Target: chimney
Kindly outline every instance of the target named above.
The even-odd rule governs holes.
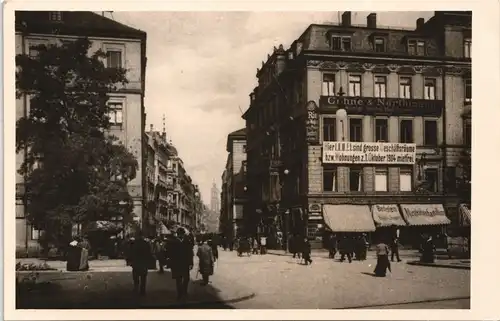
[[[377,28],[376,23],[376,13],[370,13],[367,17],[367,27],[370,28],[376,29]]]
[[[351,25],[351,12],[349,11],[345,11],[342,15],[341,22],[342,26],[346,27],[350,27]]]
[[[425,20],[424,18],[418,18],[416,21],[416,28],[417,30],[422,28],[424,26]]]

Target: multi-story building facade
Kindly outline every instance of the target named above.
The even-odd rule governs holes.
[[[223,224],[222,228],[225,236],[231,239],[246,232],[244,226],[244,212],[247,200],[246,193],[247,188],[246,183],[246,127],[229,134],[227,138],[226,150],[228,154],[223,177],[223,188],[221,194],[221,200],[223,211],[220,212],[223,219]]]
[[[471,147],[471,12],[437,12],[426,22],[420,17],[412,30],[377,28],[376,13],[368,14],[366,26],[352,26],[350,12],[344,12],[341,23],[334,25],[310,25],[288,50],[278,47],[257,72],[259,84],[250,95],[250,107],[243,116],[247,124],[249,210],[255,230],[259,225],[269,232],[271,223],[278,222],[278,229],[315,236],[325,228],[337,232],[370,232],[383,226],[407,225],[421,231],[416,225],[432,230],[432,226],[440,227],[458,220],[456,189],[457,163],[462,152]]]
[[[136,157],[139,165],[136,178],[129,182],[129,192],[133,199],[134,204],[133,213],[137,221],[141,221],[143,214],[143,203],[144,183],[146,176],[143,160],[143,148],[142,144],[145,122],[144,104],[146,67],[146,33],[142,31],[129,27],[100,15],[91,12],[31,11],[16,11],[15,32],[15,40],[16,54],[37,55],[35,47],[40,45],[59,44],[82,37],[88,37],[92,44],[90,54],[100,49],[108,53],[108,57],[104,62],[106,66],[126,68],[128,83],[119,86],[116,92],[110,93],[109,103],[113,108],[113,112],[110,116],[112,124],[110,132],[118,138]],[[40,234],[25,222],[24,178],[17,173],[16,180],[16,250],[23,250],[38,247],[37,239]],[[26,116],[29,110],[30,99],[25,95],[16,100],[16,119]],[[16,154],[16,165],[18,169],[24,158],[24,152]]]
[[[211,192],[211,201],[210,203],[211,211],[216,212],[216,213],[220,211],[220,192],[216,185],[215,180],[212,185]]]

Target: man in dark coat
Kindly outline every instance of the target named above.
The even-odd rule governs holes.
[[[349,262],[350,264],[352,261],[352,257],[353,247],[354,249],[352,238],[348,236],[344,236],[340,243],[340,249],[341,257],[340,261],[343,262],[345,259],[346,254]]]
[[[329,235],[328,243],[329,257],[330,258],[334,259],[337,252],[337,238],[336,234],[333,233]]]
[[[188,286],[190,278],[190,271],[193,267],[193,247],[190,240],[186,237],[184,228],[179,228],[177,231],[177,237],[172,242],[170,250],[170,266],[172,274],[172,278],[176,280],[177,296],[178,300],[185,298],[187,295]]]
[[[142,236],[142,233],[138,232],[135,238],[132,242],[130,250],[130,260],[132,267],[132,273],[134,285],[134,292],[138,294],[139,290],[141,295],[145,295],[146,291],[146,286],[148,270],[148,266],[150,263],[153,256],[150,245],[146,242]]]
[[[307,237],[304,237],[303,241],[302,242],[302,257],[304,260],[306,265],[311,264],[313,262],[311,258],[311,245]]]
[[[399,254],[399,240],[397,237],[393,237],[391,244],[391,261],[394,262],[394,257],[396,256],[398,262],[402,262],[401,261]]]

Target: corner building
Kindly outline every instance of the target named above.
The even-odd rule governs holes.
[[[341,232],[380,232],[400,226],[404,242],[414,242],[420,233],[435,233],[458,221],[458,200],[456,191],[457,163],[462,152],[471,148],[471,12],[437,12],[426,22],[421,17],[413,30],[378,28],[375,13],[368,14],[366,26],[352,26],[350,12],[345,12],[337,25],[310,25],[288,50],[278,47],[257,72],[259,84],[250,95],[250,107],[243,116],[247,121],[249,194],[254,207],[245,212],[252,216],[256,230],[271,234],[278,229],[287,233],[303,233],[319,241],[326,231]]]

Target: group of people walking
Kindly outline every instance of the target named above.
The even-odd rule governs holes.
[[[348,235],[344,234],[339,237],[336,233],[331,233],[327,239],[327,247],[329,251],[329,257],[334,259],[337,253],[339,253],[341,262],[345,261],[346,257],[349,263],[354,259],[361,261],[366,260],[367,252],[369,245],[365,233],[360,234],[356,235]]]
[[[165,267],[171,270],[172,278],[176,281],[177,298],[179,301],[187,297],[190,278],[190,272],[193,268],[194,262],[194,255],[195,239],[191,234],[187,235],[184,228],[179,228],[174,235],[166,239],[149,240],[144,238],[140,232],[137,233],[135,238],[131,239],[126,258],[128,264],[132,266],[132,273],[135,293],[142,295],[146,295],[146,289],[148,270],[152,269],[156,269],[156,260],[159,264],[159,272],[163,274]],[[218,257],[217,244],[207,239],[203,239],[198,242],[198,247],[196,254],[199,259],[199,272],[203,278],[202,285],[207,285],[209,282],[209,278],[214,272],[214,264]]]

